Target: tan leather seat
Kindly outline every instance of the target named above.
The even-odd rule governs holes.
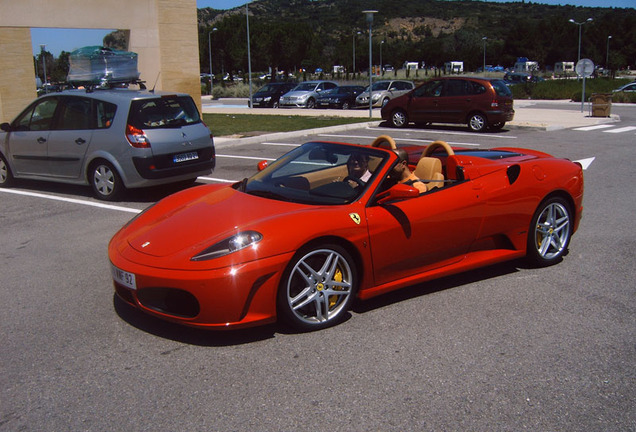
[[[414,173],[421,181],[427,185],[427,190],[444,186],[444,176],[442,172],[442,165],[440,159],[432,157],[421,157],[415,169]]]

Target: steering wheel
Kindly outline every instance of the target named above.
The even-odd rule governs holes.
[[[384,147],[383,145],[385,142],[389,144],[389,148],[392,150],[396,150],[397,148],[396,144],[394,140],[394,139],[387,135],[380,135],[372,142],[371,146],[374,147]]]
[[[455,154],[453,150],[449,144],[445,141],[437,140],[428,145],[424,151],[421,157],[429,157],[437,150],[441,148],[450,156]]]
[[[350,175],[347,175],[343,180],[343,182],[347,182],[352,181],[358,185],[358,187],[363,187],[365,186],[365,182],[364,182],[359,178],[354,177]]]

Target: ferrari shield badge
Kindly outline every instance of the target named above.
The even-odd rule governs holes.
[[[358,213],[350,213],[349,215],[352,220],[357,224],[359,225],[361,221],[361,219]]]

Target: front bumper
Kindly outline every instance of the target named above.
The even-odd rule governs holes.
[[[230,267],[208,270],[194,271],[162,269],[135,263],[111,251],[111,264],[117,268],[135,275],[135,289],[128,287],[114,280],[115,293],[125,302],[146,313],[165,320],[189,326],[212,329],[242,328],[276,322],[276,295],[281,275],[292,256],[293,252]]]

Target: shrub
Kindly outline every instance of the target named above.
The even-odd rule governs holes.
[[[577,102],[581,101],[583,89],[581,79],[560,79],[558,80],[548,80],[537,83],[528,83],[515,85],[511,87],[514,99],[533,99],[554,100],[565,99]],[[586,101],[594,93],[612,93],[613,90],[631,81],[626,79],[588,78],[585,82],[585,95]],[[614,102],[624,101],[629,102],[634,100],[628,95],[618,97],[614,94]]]

